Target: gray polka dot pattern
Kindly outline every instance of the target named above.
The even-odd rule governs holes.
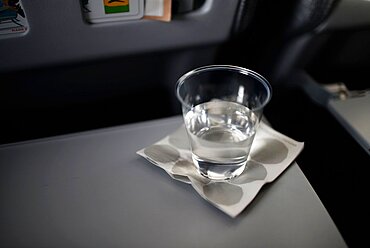
[[[252,159],[261,163],[266,164],[276,164],[280,163],[286,159],[288,155],[288,148],[285,144],[278,140],[269,138],[269,139],[263,139],[264,145],[263,149],[259,149],[257,152],[252,155]]]
[[[203,186],[203,191],[206,197],[213,202],[220,204],[230,206],[228,205],[233,205],[237,203],[242,199],[243,193],[242,189],[238,186],[229,184],[225,182],[216,182],[214,183],[210,183],[206,185]]]
[[[175,162],[180,158],[180,153],[174,148],[168,145],[154,145],[147,147],[144,151],[144,153],[151,159],[160,163],[164,163]]]
[[[252,161],[248,161],[247,164],[247,166],[243,173],[239,176],[231,180],[230,182],[234,184],[243,184],[252,182],[258,180],[263,180],[265,179],[267,175],[267,171],[265,167],[262,165],[256,162]]]
[[[195,166],[192,162],[185,160],[180,160],[176,162],[176,163],[172,168],[172,173],[178,175],[185,175],[190,177],[200,182],[205,184],[210,182],[210,180],[209,179],[202,176],[200,174]]]
[[[172,168],[172,172],[175,174],[182,175],[186,175],[190,172],[188,171],[196,170],[195,166],[190,161],[184,160],[180,160],[176,162],[176,163]]]

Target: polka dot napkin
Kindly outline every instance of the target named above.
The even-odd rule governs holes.
[[[174,132],[152,145],[138,151],[137,153],[155,165],[165,170],[172,178],[191,185],[203,198],[231,217],[235,217],[245,209],[258,193],[264,184],[274,181],[294,160],[302,150],[304,145],[302,142],[298,142],[276,131],[267,125],[261,122],[251,149],[250,157],[243,173],[237,177],[227,181],[213,181],[203,177],[198,172],[192,161],[190,148],[187,137],[186,131],[184,126],[182,126]]]

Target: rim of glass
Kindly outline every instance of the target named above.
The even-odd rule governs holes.
[[[190,77],[205,71],[210,71],[224,69],[237,72],[248,76],[252,76],[262,83],[262,84],[267,90],[267,96],[265,100],[261,105],[260,107],[253,108],[253,110],[258,110],[266,106],[266,105],[270,100],[272,96],[272,88],[269,82],[263,76],[256,72],[252,70],[242,67],[231,65],[209,65],[205,66],[199,67],[188,72],[179,78],[176,84],[176,95],[178,99],[183,106],[185,106],[190,109],[195,106],[191,106],[184,102],[183,98],[180,95],[180,89],[181,87],[184,83],[186,79]]]

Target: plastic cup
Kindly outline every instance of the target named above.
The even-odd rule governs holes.
[[[198,171],[202,176],[214,180],[228,180],[241,174],[245,168],[253,141],[261,119],[264,108],[271,98],[271,86],[266,79],[254,71],[240,67],[228,65],[211,65],[195,69],[185,74],[177,81],[176,88],[177,99],[181,102],[184,121],[187,132],[192,153],[192,159]]]

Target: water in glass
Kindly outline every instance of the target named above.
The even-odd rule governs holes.
[[[244,170],[255,134],[258,121],[258,117],[248,108],[238,103],[220,100],[209,101],[196,106],[186,113],[185,119],[185,123],[191,142],[193,160],[199,171],[204,176],[216,180],[223,180],[232,178],[240,174]]]

